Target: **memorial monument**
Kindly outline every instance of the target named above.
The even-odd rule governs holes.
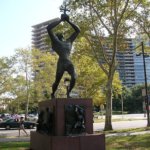
[[[31,137],[30,141],[31,143],[30,148],[33,150],[105,150],[105,134],[93,134],[93,118],[92,103],[92,99],[74,98],[70,98],[70,93],[73,88],[75,84],[76,78],[76,74],[72,63],[69,57],[72,45],[74,41],[80,32],[80,28],[71,21],[70,21],[69,17],[66,13],[67,9],[65,4],[65,7],[61,9],[65,12],[62,14],[60,19],[56,19],[48,25],[47,29],[49,36],[51,40],[52,48],[59,56],[58,60],[57,65],[56,75],[54,84],[52,86],[51,100],[43,101],[39,103],[39,115],[37,127],[37,131],[31,132]],[[67,98],[59,98],[59,99],[55,97],[55,93],[62,77],[65,71],[67,71],[71,77],[70,84],[68,89],[66,93]],[[68,39],[64,40],[62,33],[54,33],[53,29],[62,22],[66,21],[74,30]]]

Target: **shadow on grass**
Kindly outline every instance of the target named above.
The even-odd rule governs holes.
[[[3,142],[5,143],[0,143],[0,150],[11,150],[9,149],[14,150],[29,150],[30,144],[29,142]]]
[[[150,134],[147,134],[143,135],[136,135],[132,136],[118,137],[110,137],[106,138],[106,146],[107,150],[122,150],[129,149],[133,150],[131,149],[136,150],[146,150],[150,149]]]

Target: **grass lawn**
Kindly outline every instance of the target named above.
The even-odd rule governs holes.
[[[106,150],[150,150],[150,134],[147,134],[143,135],[138,135],[134,136],[136,135],[121,137],[107,137],[106,140]]]
[[[0,150],[25,150],[29,149],[30,145],[30,143],[28,142],[3,142],[5,143],[0,143]]]

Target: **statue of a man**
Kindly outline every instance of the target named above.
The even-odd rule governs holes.
[[[70,93],[75,84],[76,79],[76,75],[74,67],[72,63],[69,58],[72,46],[73,43],[76,38],[80,32],[79,26],[78,28],[74,23],[73,23],[69,20],[69,16],[66,14],[62,14],[60,19],[55,20],[52,22],[47,26],[47,30],[51,40],[52,48],[59,56],[59,58],[57,64],[56,76],[55,81],[52,86],[52,89],[51,98],[55,98],[55,93],[59,84],[60,81],[65,71],[67,71],[71,77],[70,84],[70,85],[67,91],[67,97],[70,97]],[[72,34],[68,39],[64,40],[62,33],[56,33],[56,34],[51,30],[54,28],[62,22],[65,21],[69,23],[74,30],[74,31]]]

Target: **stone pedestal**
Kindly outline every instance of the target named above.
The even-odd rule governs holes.
[[[51,126],[52,131],[47,134],[46,133],[38,132],[31,132],[31,144],[30,148],[33,150],[105,150],[105,136],[104,134],[100,135],[94,135],[93,132],[93,117],[92,104],[92,100],[90,99],[69,99],[63,98],[61,99],[57,99],[45,101],[39,103],[39,111],[41,112],[45,112],[46,110],[50,110],[53,117],[53,119],[51,119],[52,123],[50,126]],[[75,105],[79,106],[84,109],[84,127],[85,125],[84,133],[66,136],[66,115],[65,110],[67,106],[77,106]]]
[[[105,150],[105,136],[104,134],[98,135],[91,134],[87,135],[69,136],[50,136],[38,133],[39,132],[33,132],[32,130],[31,135],[31,149],[34,150]]]

